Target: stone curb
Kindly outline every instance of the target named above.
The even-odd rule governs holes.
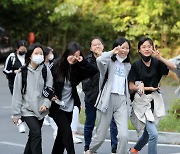
[[[173,144],[180,145],[180,133],[164,132],[158,132],[158,143],[165,144]],[[134,142],[136,142],[138,138],[138,136],[135,130],[131,130],[127,131],[129,132],[129,141]],[[80,124],[79,125],[78,130],[78,134],[83,135],[84,135],[84,125]],[[109,130],[107,134],[107,139],[110,139],[110,135]],[[93,133],[95,132],[95,128],[93,132]]]

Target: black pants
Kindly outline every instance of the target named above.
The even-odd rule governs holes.
[[[28,140],[26,144],[25,151],[24,149],[24,154],[42,154],[42,142],[41,133],[41,129],[43,122],[44,119],[40,120],[37,119],[37,117],[30,116],[28,117],[23,117],[24,120],[29,128],[29,133]]]
[[[54,120],[57,125],[58,129],[57,134],[52,151],[52,154],[63,154],[66,148],[67,154],[75,154],[74,145],[72,135],[71,127],[70,127],[72,119],[72,112],[66,112],[58,108],[60,107],[54,103],[52,103],[50,110],[51,114],[50,115]]]

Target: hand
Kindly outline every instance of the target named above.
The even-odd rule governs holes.
[[[155,47],[154,45],[154,51],[152,48],[152,51],[155,56],[156,59],[157,57],[158,61],[161,57],[160,53]]]
[[[17,117],[13,117],[12,120],[14,124],[17,124],[19,119],[21,119]]]
[[[81,62],[83,59],[83,57],[81,56],[77,57],[76,56],[76,60],[79,62]]]
[[[47,109],[47,107],[43,105],[41,106],[40,107],[39,111],[42,112],[46,111]]]
[[[143,93],[144,95],[144,83],[142,81],[140,84],[139,82],[138,88],[138,92],[137,90],[138,94],[142,95]]]
[[[154,91],[152,92],[159,90],[157,89],[161,89],[159,87],[155,88],[153,87],[149,87],[148,90],[150,91]]]
[[[120,45],[116,47],[112,50],[113,52],[113,54],[117,54],[121,51],[125,52],[124,51],[126,50],[122,49],[122,47]]]
[[[20,70],[19,68],[18,70],[14,70],[14,73],[17,74]]]
[[[96,48],[94,52],[95,58],[96,58],[100,56],[101,56],[102,52],[103,51],[99,48]]]
[[[55,96],[53,97],[52,97],[51,101],[54,101],[58,99],[58,98],[59,97]]]

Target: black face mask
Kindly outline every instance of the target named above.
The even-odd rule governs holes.
[[[21,55],[21,56],[25,54],[27,52],[25,51],[19,51],[19,55]]]
[[[151,60],[151,55],[149,56],[145,56],[141,54],[141,58],[142,58],[144,62],[147,62]]]

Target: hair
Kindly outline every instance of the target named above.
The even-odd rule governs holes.
[[[114,42],[113,47],[113,49],[118,46],[120,45],[120,47],[123,43],[127,42],[129,46],[129,51],[131,47],[130,44],[129,40],[127,40],[127,39],[122,37],[118,37]],[[129,55],[130,51],[127,56],[127,58],[122,62],[130,62],[130,60]],[[117,60],[116,55],[114,55],[111,57],[112,61],[116,61]]]
[[[64,53],[63,54],[59,62],[58,61],[58,66],[55,62],[54,66],[55,65],[54,69],[55,68],[53,73],[57,74],[56,75],[56,80],[59,82],[64,82],[66,78],[68,81],[70,78],[70,76],[71,66],[67,60],[67,57],[74,54],[75,52],[79,50],[80,52],[80,54],[83,58],[82,52],[82,48],[79,43],[75,42],[70,42],[67,46]]]
[[[138,43],[138,50],[140,50],[141,45],[146,41],[148,41],[153,48],[154,48],[154,45],[152,39],[151,39],[147,37],[144,37],[140,39]]]
[[[17,49],[21,47],[22,46],[28,47],[27,46],[27,44],[25,40],[18,40],[16,44],[16,47]]]
[[[52,50],[53,53],[53,49],[50,47],[46,47],[42,48],[44,49],[44,54],[45,58]]]
[[[30,58],[35,48],[41,48],[43,52],[43,56],[45,54],[44,51],[43,47],[38,43],[35,43],[31,45],[27,48],[27,52],[25,56],[25,62],[27,67],[31,60],[30,59]]]
[[[93,37],[91,40],[89,45],[90,45],[91,48],[92,42],[93,40],[98,39],[104,46],[104,43],[102,39],[103,38],[97,37]]]

